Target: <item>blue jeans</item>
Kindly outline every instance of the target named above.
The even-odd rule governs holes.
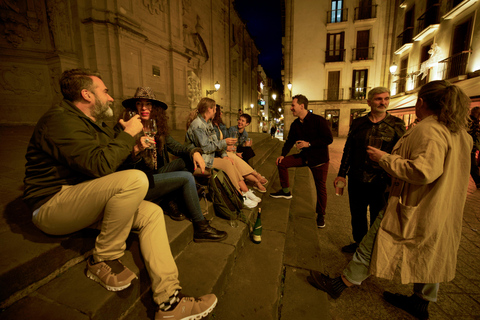
[[[384,211],[382,210],[378,215],[375,221],[359,245],[352,259],[342,273],[349,282],[356,285],[360,285],[363,281],[369,277],[369,268],[374,245],[376,237],[381,221],[383,218]],[[414,293],[423,299],[429,301],[436,302],[439,288],[439,283],[414,283]]]
[[[160,199],[169,194],[177,190],[179,190],[182,194],[185,205],[194,223],[205,220],[201,209],[196,187],[195,180],[191,172],[183,171],[175,171],[173,172],[168,172],[156,174],[153,175],[155,185],[153,188],[149,189],[145,197],[145,200],[155,200]]]

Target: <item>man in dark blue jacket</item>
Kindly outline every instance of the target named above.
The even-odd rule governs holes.
[[[316,207],[317,219],[317,226],[321,228],[325,227],[324,217],[327,200],[326,183],[329,161],[329,156],[328,147],[333,141],[332,135],[327,119],[308,111],[308,99],[302,95],[295,95],[292,100],[292,104],[290,109],[297,118],[292,124],[286,141],[282,150],[281,156],[277,158],[276,163],[278,167],[282,189],[275,193],[269,195],[274,198],[278,198],[291,199],[292,197],[289,187],[289,181],[288,168],[308,166],[312,172],[316,187],[317,195]],[[286,156],[294,145],[301,152],[297,154]]]
[[[405,126],[403,120],[390,114],[386,111],[390,101],[390,91],[383,87],[376,87],[368,92],[367,101],[372,110],[366,115],[352,121],[345,146],[338,175],[333,185],[340,181],[346,183],[345,178],[348,174],[348,189],[351,217],[352,231],[354,242],[343,247],[341,251],[353,254],[368,230],[367,213],[368,206],[370,214],[370,226],[374,222],[379,212],[386,204],[385,191],[390,180],[385,171],[375,162],[368,157],[367,147],[375,137],[380,144],[376,147],[389,154],[397,142],[405,132]]]

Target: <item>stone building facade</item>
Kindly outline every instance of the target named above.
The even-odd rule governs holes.
[[[167,103],[171,129],[185,129],[186,116],[201,98],[207,95],[207,90],[213,90],[217,81],[221,89],[208,95],[224,108],[224,115],[227,125],[236,119],[238,107],[246,107],[255,102],[258,94],[257,87],[258,50],[234,8],[233,0],[104,0],[100,1],[78,0],[48,0],[44,1],[14,0],[0,1],[0,91],[2,116],[0,124],[34,124],[51,105],[61,100],[58,79],[63,71],[70,68],[84,67],[100,72],[113,98],[116,116],[122,111],[121,101],[132,96],[137,86],[151,86],[159,99]]]
[[[293,118],[289,111],[292,97],[297,94],[304,94],[309,100],[309,109],[315,113],[324,116],[331,124],[333,136],[346,136],[351,122],[354,118],[369,110],[366,100],[366,93],[372,88],[378,86],[386,86],[388,79],[384,67],[387,63],[390,48],[389,35],[392,31],[392,23],[389,19],[394,1],[369,1],[365,0],[345,1],[320,0],[316,1],[301,1],[285,0],[284,76],[285,138]],[[292,91],[287,89],[288,82],[292,84]]]
[[[285,0],[284,76],[285,110],[289,109],[292,95],[303,93],[310,101],[309,109],[330,121],[334,136],[347,136],[352,119],[369,111],[365,95],[372,87],[383,86],[391,90],[390,112],[404,119],[407,126],[415,120],[414,107],[418,90],[422,84],[433,80],[446,79],[461,87],[471,98],[473,106],[480,105],[480,3],[476,0],[454,0],[450,1],[432,0],[419,1],[411,0],[380,1],[376,0],[355,0],[349,1],[335,0],[301,1]],[[285,112],[285,127],[287,130],[294,119],[290,112]],[[292,91],[287,90],[287,83],[292,83]]]

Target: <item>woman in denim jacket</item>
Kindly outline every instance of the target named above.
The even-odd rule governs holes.
[[[218,139],[214,128],[211,121],[214,117],[216,112],[216,106],[215,101],[209,98],[202,98],[198,104],[196,109],[191,112],[187,124],[187,131],[185,141],[188,148],[197,147],[201,148],[203,152],[202,156],[205,162],[206,168],[215,168],[223,170],[228,176],[233,184],[242,194],[244,198],[244,203],[247,207],[252,208],[256,206],[261,199],[255,196],[253,192],[249,190],[240,171],[236,168],[234,160],[227,156],[227,146],[232,146],[236,143],[236,139],[232,138],[228,138],[221,140]]]

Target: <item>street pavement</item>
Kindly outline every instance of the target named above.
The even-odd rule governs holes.
[[[307,168],[294,169],[291,179],[294,198],[290,200],[272,199],[266,194],[262,195],[264,238],[261,245],[247,243],[244,256],[238,258],[237,265],[245,269],[246,274],[238,274],[234,269],[232,277],[211,319],[287,320],[342,319],[414,319],[410,315],[384,302],[382,296],[384,290],[406,294],[412,294],[412,285],[401,285],[398,276],[392,281],[370,277],[360,286],[345,290],[339,299],[333,300],[324,293],[310,286],[306,281],[309,270],[318,270],[334,276],[339,275],[353,255],[341,253],[341,247],[352,242],[347,189],[343,196],[335,196],[333,182],[338,171],[345,139],[336,137],[330,148],[330,164],[327,182],[328,196],[326,226],[323,230],[314,228],[313,197],[313,180]],[[456,276],[453,281],[441,284],[438,302],[429,304],[431,319],[480,319],[480,192],[470,179],[463,219],[462,239],[459,250]],[[0,127],[3,145],[1,156],[2,178],[0,182],[1,203],[3,208],[21,194],[25,150],[32,128]],[[272,154],[267,163],[256,169],[269,178],[268,192],[278,191],[279,185],[274,160],[278,154]],[[265,306],[262,300],[253,298],[255,291],[261,296],[268,296],[272,305],[276,306],[275,311],[255,309],[254,305]],[[261,285],[252,281],[252,269],[265,269],[256,279]],[[249,290],[250,300],[246,299],[245,293],[237,291],[240,285]],[[275,272],[283,272],[280,282],[281,288],[275,288],[279,283]],[[268,258],[266,264],[254,266],[261,258]],[[2,217],[2,228],[8,228],[7,217]],[[226,314],[235,315],[222,317]]]

